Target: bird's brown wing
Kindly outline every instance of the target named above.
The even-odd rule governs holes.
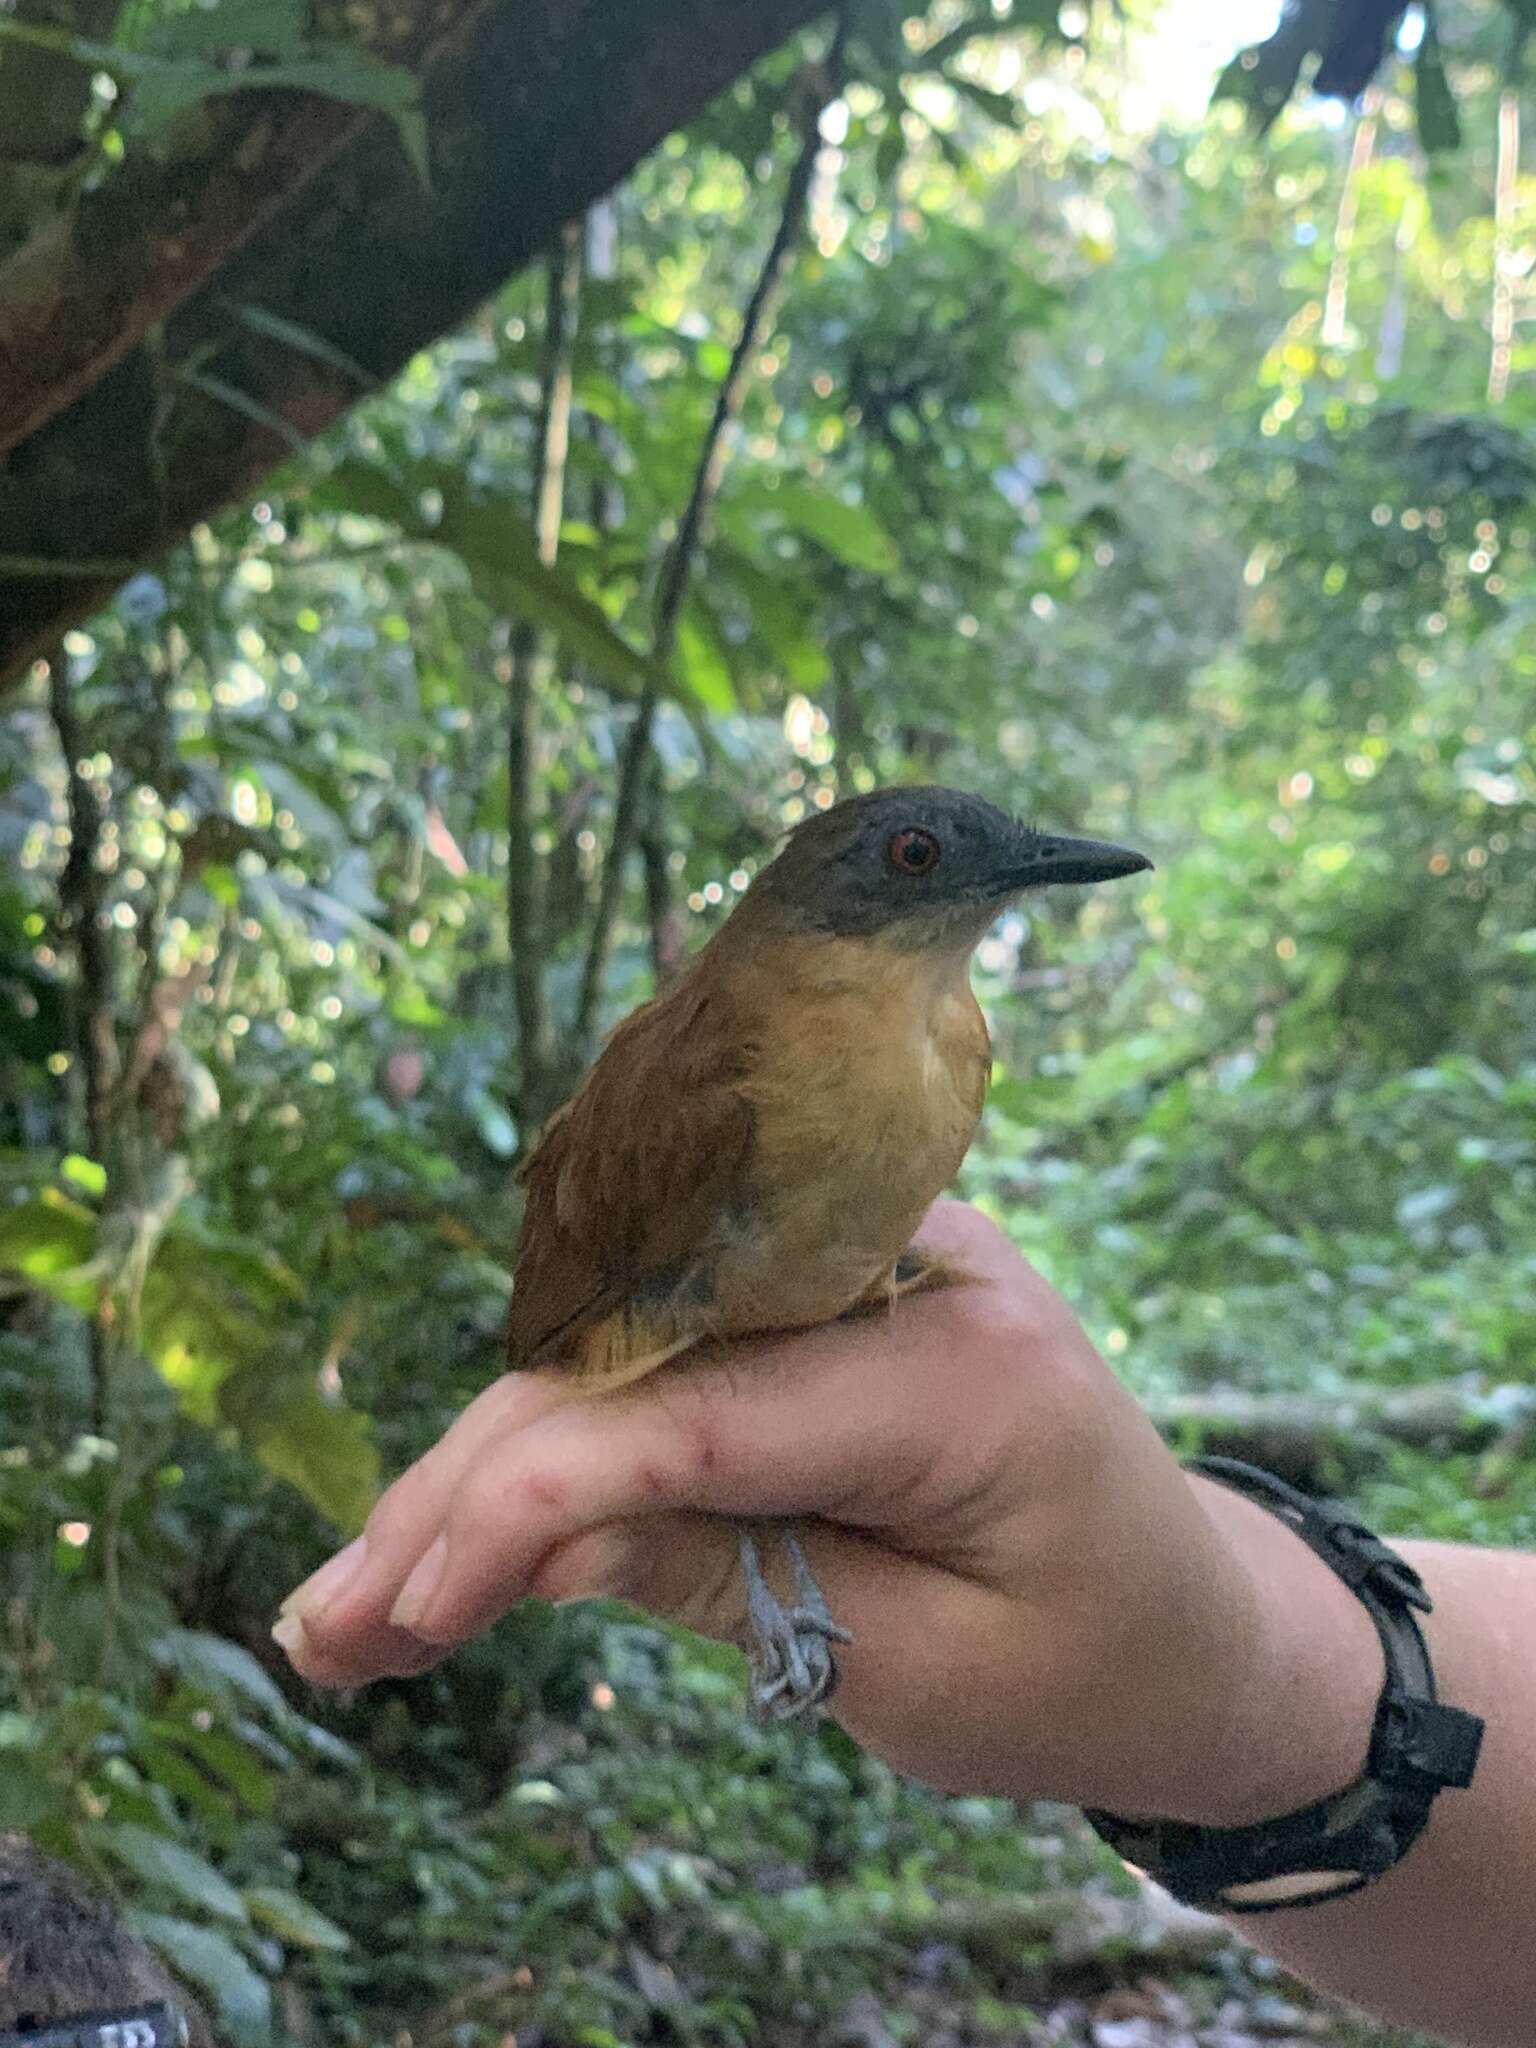
[[[720,1213],[742,1189],[752,1144],[753,1112],[741,1089],[753,1057],[721,996],[689,982],[633,1013],[619,1026],[584,1084],[551,1121],[522,1171],[526,1201],[508,1325],[508,1359],[513,1368],[570,1360],[593,1325],[679,1279]]]

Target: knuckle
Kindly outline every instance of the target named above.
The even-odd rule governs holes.
[[[685,1485],[691,1490],[717,1473],[721,1462],[721,1440],[714,1416],[708,1405],[701,1402],[693,1406],[690,1411],[677,1419],[680,1469]]]
[[[1016,1348],[1027,1348],[1033,1355],[1052,1354],[1072,1348],[1079,1332],[1075,1316],[1064,1300],[1031,1268],[1021,1267],[1006,1284],[987,1289],[990,1318],[999,1335],[1005,1337]]]
[[[649,1505],[668,1505],[680,1496],[678,1475],[664,1463],[652,1458],[644,1458],[639,1461],[635,1469],[635,1485],[642,1502]]]
[[[668,1391],[653,1446],[634,1466],[637,1490],[648,1505],[663,1507],[694,1505],[717,1481],[724,1458],[723,1438],[710,1387],[702,1383]]]
[[[377,1552],[389,1551],[411,1517],[411,1503],[416,1490],[412,1474],[407,1474],[390,1486],[374,1505],[366,1519],[364,1530],[370,1549]]]
[[[1019,1298],[1015,1292],[990,1284],[954,1291],[946,1300],[950,1340],[965,1352],[1002,1353],[1014,1360],[1023,1350],[1036,1348],[1044,1335],[1042,1321],[1031,1302]]]
[[[927,1222],[957,1248],[971,1247],[976,1250],[993,1250],[1008,1246],[1008,1240],[998,1225],[974,1205],[955,1199],[945,1199],[933,1204]]]
[[[504,1476],[489,1468],[483,1468],[466,1476],[455,1493],[450,1513],[451,1524],[456,1532],[461,1532],[468,1547],[483,1546],[488,1536],[493,1537],[509,1522],[509,1510],[518,1495]]]
[[[569,1484],[562,1476],[546,1468],[534,1468],[524,1480],[524,1489],[528,1498],[538,1510],[557,1515],[565,1505],[569,1495]]]

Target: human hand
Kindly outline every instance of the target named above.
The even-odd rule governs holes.
[[[970,1284],[902,1300],[888,1317],[859,1318],[689,1361],[615,1394],[584,1399],[552,1375],[510,1375],[492,1384],[378,1503],[363,1538],[291,1595],[276,1633],[300,1674],[329,1687],[422,1670],[524,1598],[619,1597],[721,1638],[740,1640],[746,1624],[732,1517],[804,1517],[806,1549],[835,1616],[852,1632],[832,1710],[857,1739],[901,1769],[942,1787],[1033,1796],[1218,1822],[1282,1810],[1342,1784],[1355,1768],[1380,1669],[1365,1613],[1281,1524],[1232,1494],[1186,1477],[1060,1299],[979,1214],[955,1203],[931,1211],[919,1241],[974,1277]],[[1362,1718],[1341,1699],[1342,1749],[1318,1737],[1318,1685],[1357,1686]]]

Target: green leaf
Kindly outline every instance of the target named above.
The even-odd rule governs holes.
[[[83,1193],[98,1201],[105,1195],[107,1184],[106,1170],[101,1164],[79,1154],[65,1155],[60,1164],[61,1176],[71,1181]]]
[[[344,103],[372,108],[390,118],[405,154],[424,189],[430,185],[430,164],[426,123],[419,104],[419,87],[411,74],[402,68],[384,64],[364,51],[337,44],[327,50],[317,47],[308,61],[264,68],[257,76],[245,79],[248,85],[303,91]]]
[[[0,1768],[0,1829],[31,1830],[50,1817],[62,1801],[40,1767],[24,1755],[8,1749]]]
[[[474,501],[461,489],[445,501],[440,537],[462,557],[477,589],[495,608],[512,613],[552,633],[575,658],[587,663],[610,681],[638,690],[651,676],[653,664],[618,634],[605,614],[564,567],[540,561],[532,529],[525,517],[508,506]]]
[[[720,542],[712,552],[712,575],[734,584],[751,609],[753,629],[770,661],[788,683],[801,690],[814,691],[827,681],[832,669],[825,647],[807,628],[813,621],[791,585],[782,577],[759,568],[740,549]]]
[[[903,35],[903,20],[912,10],[901,0],[849,0],[847,19],[862,65],[857,75],[877,80],[898,69],[906,61],[907,53]]]
[[[156,12],[144,28],[142,48],[167,59],[211,59],[230,51],[247,51],[275,61],[302,55],[308,29],[308,11],[303,0],[217,0],[217,4],[185,6]]]
[[[203,1858],[176,1840],[132,1823],[99,1828],[93,1837],[109,1854],[146,1883],[172,1893],[189,1904],[218,1917],[242,1923],[249,1919],[242,1896]]]
[[[271,1988],[225,1935],[179,1918],[150,1912],[133,1911],[127,1916],[133,1929],[165,1958],[171,1967],[208,1995],[216,2008],[218,2018],[242,2048],[262,2048],[271,2039]]]
[[[207,97],[230,90],[230,76],[209,63],[192,62],[140,62],[115,67],[127,83],[123,117],[130,132],[141,139],[156,136]]]
[[[54,1299],[87,1314],[95,1305],[96,1283],[86,1268],[96,1252],[97,1217],[93,1211],[50,1188],[34,1199],[0,1209],[0,1268],[16,1271]]]
[[[1461,131],[1456,102],[1448,80],[1432,10],[1425,6],[1423,33],[1415,63],[1416,121],[1420,141],[1427,154],[1456,150],[1461,144]]]
[[[152,1647],[156,1659],[181,1673],[185,1678],[217,1694],[236,1694],[281,1725],[293,1718],[293,1710],[264,1667],[245,1649],[227,1638],[199,1631],[172,1629],[156,1640]]]
[[[1007,33],[1013,25],[1010,21],[987,8],[967,16],[911,60],[909,69],[936,70],[978,39]]]
[[[1302,64],[1309,53],[1323,48],[1336,19],[1336,0],[1294,0],[1282,13],[1278,27],[1266,41],[1239,52],[1220,75],[1212,92],[1212,102],[1226,97],[1246,104],[1255,133],[1264,134],[1273,124],[1296,88]]]
[[[305,448],[305,437],[293,424],[249,393],[223,379],[183,366],[175,372],[177,380],[266,429],[296,452]]]
[[[240,320],[254,331],[287,347],[333,368],[366,392],[378,389],[379,380],[347,354],[300,324],[254,304],[234,304],[232,308]]]
[[[1069,1074],[1021,1076],[999,1069],[988,1093],[988,1102],[1017,1123],[1041,1126],[1057,1132],[1077,1128],[1103,1114],[1107,1106],[1133,1089],[1165,1085],[1170,1077],[1196,1067],[1208,1047],[1213,1058],[1220,1049],[1220,1036],[1192,1031],[1179,1034],[1131,1033],[1104,1046]]]
[[[187,1769],[199,1769],[222,1781],[218,1795],[226,1785],[247,1809],[256,1813],[270,1812],[274,1799],[273,1785],[260,1759],[245,1742],[216,1728],[202,1728],[189,1721],[161,1720],[150,1723],[152,1734],[161,1739],[156,1748],[184,1750],[197,1759],[197,1766],[188,1762]]]
[[[275,1383],[258,1369],[240,1372],[220,1390],[220,1418],[233,1423],[264,1467],[299,1490],[343,1532],[350,1536],[360,1529],[377,1497],[380,1483],[379,1457],[368,1416],[325,1399],[311,1379],[298,1385],[282,1377]]]
[[[386,522],[410,538],[447,549],[461,558],[475,588],[494,608],[513,613],[553,633],[573,655],[611,682],[635,694],[654,673],[651,661],[622,638],[601,609],[562,566],[541,563],[532,529],[520,510],[504,500],[476,497],[460,472],[446,465],[419,464],[410,488],[378,466],[354,459],[339,463],[313,497],[322,508],[351,511]],[[441,514],[433,520],[421,508],[431,492],[440,498]]]
[[[946,71],[945,80],[952,89],[970,101],[992,120],[1005,127],[1013,128],[1018,126],[1021,112],[1021,102],[1008,95],[986,87],[967,77]]]
[[[252,1919],[288,1944],[314,1950],[342,1952],[351,1946],[350,1937],[339,1927],[307,1902],[290,1892],[271,1886],[253,1886],[246,1889],[243,1895]]]
[[[876,181],[882,186],[888,184],[903,163],[906,152],[906,137],[899,118],[893,111],[888,117],[875,151],[874,166]]]
[[[678,622],[677,655],[690,692],[707,713],[726,715],[737,709],[737,700],[730,667],[723,650],[709,623],[696,604],[691,604]]]
[[[300,0],[222,0],[214,6],[192,5],[154,15],[138,48],[89,45],[74,38],[78,57],[132,83],[126,111],[129,124],[142,134],[153,134],[205,98],[256,90],[291,90],[377,110],[392,120],[406,154],[424,186],[429,182],[427,139],[417,79],[404,67],[386,64],[366,49],[343,41],[310,40],[308,10]]]
[[[238,908],[240,896],[240,885],[233,868],[223,863],[211,863],[203,869],[199,878],[204,889],[224,908],[232,911]]]
[[[377,1456],[365,1417],[323,1399],[308,1367],[273,1370],[274,1322],[292,1315],[303,1293],[286,1267],[260,1250],[209,1231],[183,1213],[160,1240],[143,1286],[140,1336],[144,1351],[195,1422],[233,1425],[266,1468],[297,1487],[341,1528],[353,1530],[372,1503],[378,1484]],[[96,1249],[96,1214],[51,1188],[38,1197],[0,1210],[0,1270],[10,1267],[57,1300],[87,1315],[95,1310],[98,1282],[91,1265]]]
[[[732,496],[733,506],[770,515],[851,566],[877,574],[888,574],[898,566],[899,552],[892,537],[871,511],[798,482],[781,482],[771,489],[764,480],[747,480]]]
[[[413,492],[382,467],[350,457],[338,463],[311,493],[312,502],[322,510],[349,512],[397,526],[403,532],[435,541],[439,538],[436,525],[425,520],[421,510],[421,492]]]
[[[294,823],[307,840],[319,842],[338,854],[351,843],[347,826],[337,812],[313,787],[313,780],[292,772],[284,763],[266,758],[250,757],[241,765],[264,787],[276,810],[287,810],[292,813]]]
[[[198,1815],[212,1830],[229,1829],[233,1814],[233,1807],[228,1795],[172,1743],[145,1736],[134,1744],[135,1759],[146,1776]]]

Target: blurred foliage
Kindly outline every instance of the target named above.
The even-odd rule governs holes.
[[[1532,188],[1500,154],[1515,93],[1485,11],[1442,9],[1431,39],[1382,42],[1366,108],[1297,103],[1257,143],[1240,109],[1191,97],[1181,25],[937,4],[928,19],[866,0],[783,300],[753,371],[670,660],[654,659],[654,595],[796,147],[814,41],[765,63],[586,222],[557,553],[536,539],[535,474],[551,379],[544,276],[530,272],[236,513],[133,581],[0,718],[0,1817],[111,1885],[240,2042],[699,2043],[849,2040],[1024,2041],[1057,1980],[1040,1899],[1113,1882],[1066,1822],[904,1788],[829,1730],[812,1743],[744,1726],[734,1660],[608,1611],[522,1611],[432,1676],[341,1703],[301,1697],[266,1639],[274,1604],[496,1369],[518,1155],[540,1060],[565,1080],[683,937],[703,938],[794,818],[876,780],[940,776],[1051,822],[1129,838],[1158,859],[1139,889],[1027,904],[981,950],[998,1073],[965,1185],[1070,1294],[1139,1391],[1343,1395],[1351,1385],[1450,1386],[1496,1430],[1491,1450],[1330,1448],[1320,1466],[1392,1528],[1523,1544],[1536,1511],[1528,1428],[1536,1352],[1536,434],[1530,341],[1496,338],[1529,273]],[[654,696],[654,759],[593,1018],[581,1015],[625,738]],[[342,63],[305,41],[233,37],[230,0],[212,10],[132,9],[117,40],[158,63],[221,63],[224,32],[270,64]],[[529,880],[547,1044],[524,1041],[506,937],[509,877]],[[1425,132],[1426,63],[1443,68],[1463,147]],[[526,784],[509,767],[509,696],[532,743]]]

